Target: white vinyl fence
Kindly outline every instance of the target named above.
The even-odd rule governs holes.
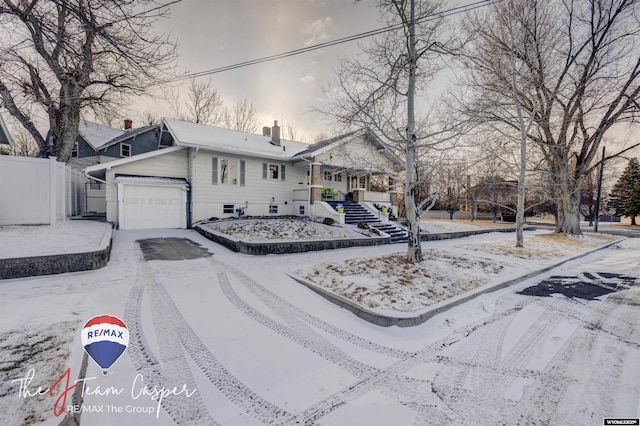
[[[66,165],[57,161],[54,156],[48,159],[0,155],[0,225],[48,224],[53,225],[75,215],[81,215],[84,211],[86,178]]]

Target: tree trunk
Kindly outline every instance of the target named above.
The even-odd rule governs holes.
[[[453,217],[455,212],[450,210],[449,213],[450,220],[453,220]]]
[[[417,56],[415,44],[415,0],[411,0],[410,8],[411,20],[407,23],[409,32],[408,48],[409,60],[409,76],[407,96],[406,162],[405,179],[404,183],[405,207],[408,224],[408,238],[407,261],[414,263],[418,263],[423,261],[423,257],[421,249],[421,243],[419,221],[419,213],[417,210],[415,202],[415,186],[416,182],[415,159],[416,155],[415,112],[414,106],[416,86],[416,82]]]
[[[633,226],[637,226],[636,220],[636,216],[631,216],[631,225]]]
[[[568,235],[583,235],[580,226],[579,208],[580,200],[580,188],[575,188],[575,191],[571,191],[571,189],[568,176],[564,176],[562,180],[561,191],[560,209],[562,221],[560,223],[561,227],[560,231]]]

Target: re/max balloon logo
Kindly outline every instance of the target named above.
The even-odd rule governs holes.
[[[125,323],[117,317],[109,315],[100,315],[92,318],[84,325],[81,336],[82,344],[89,357],[91,357],[102,370],[105,375],[111,367],[120,357],[125,351],[129,342],[129,332]]]

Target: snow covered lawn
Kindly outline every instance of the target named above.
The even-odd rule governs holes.
[[[335,239],[364,238],[363,234],[347,228],[327,225],[302,218],[276,219],[250,219],[228,220],[200,225],[205,228],[229,235],[243,241],[261,242],[266,241],[328,240]]]
[[[32,257],[36,256],[97,251],[107,246],[111,235],[111,224],[92,221],[73,220],[64,222],[53,226],[36,225],[26,226],[0,226],[0,258]]]
[[[442,219],[422,219],[420,223],[421,231],[428,233],[441,233],[454,232],[469,231],[492,228],[512,228],[516,225],[512,223],[494,223],[490,221],[483,220],[483,221],[456,220]]]
[[[409,313],[423,310],[431,305],[481,287],[502,282],[541,268],[561,259],[581,253],[615,240],[616,237],[592,234],[581,238],[554,234],[544,234],[527,237],[524,248],[515,248],[513,241],[496,241],[480,244],[464,244],[444,250],[423,250],[425,261],[417,265],[407,262],[404,254],[399,254],[351,259],[339,262],[323,263],[308,269],[295,271],[297,275],[369,309],[382,313],[396,312]]]

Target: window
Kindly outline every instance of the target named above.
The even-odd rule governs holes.
[[[278,206],[276,205],[270,205],[269,208],[269,214],[277,214],[278,212]]]
[[[90,183],[90,189],[93,190],[101,190],[102,188],[102,184],[98,182],[92,181]]]
[[[238,160],[230,159],[220,159],[220,183],[230,185],[238,185]]]
[[[327,181],[332,181],[332,175],[331,171],[324,171],[324,180]]]
[[[359,179],[359,188],[365,189],[366,187],[366,176],[361,176]]]
[[[74,158],[78,157],[78,147],[79,143],[77,140],[75,144],[71,154],[71,157]]]
[[[223,214],[234,214],[235,206],[236,205],[230,204],[226,204],[224,205],[223,206]]]
[[[342,182],[343,180],[342,173],[338,173],[334,175],[334,178],[335,182]]]
[[[236,185],[245,186],[245,170],[246,168],[245,161],[234,159],[223,158],[219,159],[216,157],[212,157],[212,184],[217,185],[218,181],[224,185]]]
[[[122,143],[120,146],[120,153],[121,157],[130,157],[131,155],[131,145]]]
[[[305,215],[305,206],[299,206],[299,214],[301,215]]]
[[[279,167],[278,165],[270,164],[269,167],[269,178],[273,180],[275,180],[279,179]]]
[[[263,171],[262,175],[263,179],[267,180],[280,180],[285,181],[285,166],[276,164],[267,163],[263,163]]]

